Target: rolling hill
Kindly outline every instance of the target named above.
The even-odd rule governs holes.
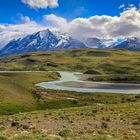
[[[112,140],[126,140],[139,139],[140,135],[139,130],[140,120],[139,116],[140,110],[140,96],[135,94],[127,95],[123,94],[101,93],[82,93],[44,89],[39,87],[35,87],[35,83],[46,81],[55,80],[61,77],[57,73],[48,72],[48,70],[55,70],[78,71],[85,73],[92,71],[106,79],[106,75],[109,75],[108,80],[112,79],[111,75],[117,75],[122,74],[126,76],[133,75],[133,80],[136,80],[140,72],[140,62],[139,64],[140,57],[139,52],[128,51],[124,50],[109,50],[87,49],[71,49],[73,50],[49,51],[34,51],[22,54],[5,57],[0,57],[0,69],[5,70],[20,71],[18,72],[0,72],[0,139],[9,140],[29,139],[30,140],[38,139],[59,140],[67,139],[88,140],[105,140],[103,139]],[[24,70],[29,72],[19,72]],[[100,76],[98,78],[94,80],[100,80]]]
[[[29,52],[24,54],[11,56],[7,57],[1,57],[0,60],[0,70],[52,70],[58,70],[75,71],[79,71],[84,72],[88,70],[93,70],[101,74],[139,74],[140,72],[140,62],[139,64],[140,57],[139,52],[135,52],[126,50],[106,50],[90,49],[86,48],[88,49],[74,49],[70,50],[52,51],[37,51]]]

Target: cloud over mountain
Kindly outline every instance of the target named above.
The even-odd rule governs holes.
[[[70,27],[69,32],[77,37],[81,36],[81,38],[89,36],[92,36],[102,38],[106,38],[104,39],[111,38],[123,38],[137,36],[135,37],[140,37],[140,11],[133,7],[133,8],[127,10],[120,14],[120,16],[115,16],[113,17],[104,15],[102,16],[95,16],[88,18],[80,18],[76,19],[69,23],[70,25]]]
[[[49,14],[51,15],[44,15],[44,20],[45,20],[47,25],[51,26],[56,27],[67,32],[68,30],[68,25],[69,27],[67,20],[64,18],[57,16],[53,14]]]
[[[124,11],[118,16],[109,16],[105,15],[99,16],[98,15],[87,18],[76,18],[70,21],[62,17],[52,14],[48,15],[44,15],[42,20],[40,23],[34,22],[36,21],[31,21],[29,17],[22,17],[22,23],[13,25],[9,24],[8,25],[4,24],[0,24],[0,47],[5,45],[11,39],[22,37],[28,34],[30,34],[48,28],[56,28],[62,32],[66,32],[70,34],[72,36],[77,39],[83,40],[84,38],[93,37],[101,38],[106,39],[113,39],[115,40],[119,38],[123,38],[136,37],[140,38],[140,12],[137,8],[133,7],[130,8]],[[45,19],[45,23],[44,25],[44,21]]]
[[[22,2],[28,5],[33,8],[48,8],[46,7],[54,8],[58,6],[58,0],[21,0]]]
[[[45,29],[46,28],[40,25],[35,22],[31,21],[29,22],[28,20],[28,22],[20,24],[12,25],[14,24],[2,25],[1,23],[0,28],[0,48],[7,44],[10,40],[15,39],[19,39],[17,38],[23,37],[29,34]]]
[[[134,7],[132,7],[124,11],[119,15],[121,16],[109,16],[105,15],[99,16],[94,16],[87,18],[77,18],[69,22],[64,18],[56,16],[57,15],[46,15],[47,19],[46,17],[47,22],[51,22],[50,21],[55,25],[61,29],[62,27],[69,33],[75,37],[79,39],[81,39],[89,37],[96,37],[108,39],[112,38],[116,39],[117,38],[123,38],[137,36],[135,37],[140,37],[140,11]]]

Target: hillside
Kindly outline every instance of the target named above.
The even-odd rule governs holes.
[[[35,73],[36,72],[28,73],[29,72],[25,73],[26,72],[20,73],[15,73],[9,72],[11,73],[0,73],[0,114],[12,114],[18,112],[29,111],[41,109],[44,109],[43,106],[42,102],[37,102],[37,98],[36,89],[34,85],[35,83],[52,80],[55,80],[59,78],[60,77],[56,74],[54,72],[53,76],[52,73],[43,72]]]
[[[37,52],[39,51],[30,52],[20,55],[11,56],[7,57],[1,57],[0,60],[0,70],[54,70],[79,71],[84,72],[88,70],[94,70],[96,74],[96,72],[103,74],[139,74],[140,72],[140,61],[139,63],[140,57],[139,52],[136,52],[124,50],[107,50],[87,49],[76,49],[72,50],[50,51]]]
[[[119,50],[108,50],[86,49],[66,50],[57,51],[29,52],[24,54],[0,58],[0,70],[6,70],[19,71],[17,72],[1,72],[0,75],[0,139],[10,140],[64,140],[72,139],[77,140],[137,140],[140,136],[139,130],[140,122],[140,95],[131,94],[129,95],[124,94],[102,93],[83,93],[63,91],[53,90],[49,90],[34,86],[34,84],[39,82],[55,80],[61,77],[55,72],[50,72],[45,70],[55,70],[78,71],[85,73],[92,73],[98,74],[97,77],[92,78],[89,80],[98,81],[114,81],[118,75],[123,75],[122,81],[127,75],[129,82],[139,82],[140,64],[139,62],[140,56],[138,52]],[[23,70],[31,72],[19,72]]]
[[[132,50],[139,51],[140,49],[140,39],[136,37],[132,37],[134,38],[129,38],[120,43],[116,43],[110,46],[109,48],[123,49]]]
[[[139,106],[140,104],[140,95],[130,95],[110,94],[98,93],[90,94],[86,93],[86,94],[81,93],[56,91],[40,89],[40,92],[48,94],[42,94],[41,100],[45,101],[46,106],[46,110],[42,111],[37,111],[24,113],[20,113],[12,115],[6,116],[0,116],[1,130],[0,137],[4,138],[7,140],[15,140],[15,139],[19,140],[27,138],[30,140],[62,140],[74,139],[75,140],[126,140],[139,139],[140,135],[139,130],[140,120],[139,116],[140,110]]]

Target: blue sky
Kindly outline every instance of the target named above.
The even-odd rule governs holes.
[[[120,40],[125,39],[131,37],[140,37],[140,8],[139,6],[140,0],[0,0],[0,48],[6,45],[10,40],[15,39],[21,38],[25,36],[48,28],[57,30],[61,32],[66,33],[77,39],[82,40],[89,37],[94,37],[106,40]]]
[[[43,15],[50,14],[52,13],[58,16],[64,17],[65,18],[69,20],[71,20],[78,17],[88,17],[96,15],[107,15],[116,16],[120,14],[121,11],[122,13],[123,8],[119,9],[119,6],[123,4],[125,4],[126,8],[128,5],[129,4],[134,4],[137,8],[139,5],[140,0],[58,0],[59,6],[55,8],[45,8],[39,9],[31,8],[29,5],[25,4],[19,0],[0,0],[0,23],[14,23],[19,22],[18,19],[19,14],[21,14],[25,16],[29,16],[31,19],[39,22],[41,19]]]

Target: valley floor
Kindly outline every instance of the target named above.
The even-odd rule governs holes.
[[[43,106],[42,111],[32,111],[24,113],[19,113],[7,115],[0,115],[0,138],[4,138],[8,140],[63,140],[67,139],[76,140],[139,140],[140,134],[140,107],[140,95],[123,95],[119,94],[89,93],[81,93],[62,91],[47,90],[39,87],[36,90],[37,95],[41,95],[38,99],[37,103],[42,103]]]
[[[122,98],[122,103],[115,102],[115,98],[121,97],[120,95],[114,97],[114,95],[109,95],[108,101],[112,97],[115,103],[94,103],[90,105],[87,104],[81,106],[77,105],[80,104],[81,100],[75,100],[75,98],[66,97],[62,94],[62,99],[66,106],[64,106],[61,99],[60,102],[53,101],[48,104],[49,108],[53,109],[48,109],[44,111],[38,111],[26,113],[21,113],[13,115],[7,116],[0,116],[0,127],[1,133],[0,137],[3,136],[11,138],[20,140],[25,137],[30,140],[32,135],[38,135],[38,140],[41,136],[40,140],[43,140],[43,135],[47,137],[56,136],[52,138],[57,140],[62,139],[83,140],[139,140],[140,136],[140,107],[139,109],[140,103],[140,96],[135,96],[136,101],[132,98],[133,101],[126,101]],[[79,107],[66,107],[69,103]],[[96,99],[96,95],[87,95]],[[52,96],[46,95],[51,99]],[[105,95],[99,95],[101,98]],[[60,103],[62,106],[56,106]],[[61,94],[61,93],[57,92],[57,94]],[[54,109],[58,107],[60,109]],[[53,96],[55,96],[55,92]]]
[[[107,81],[132,82],[139,83],[140,79],[140,62],[139,64],[140,56],[138,52],[134,52],[119,50],[113,50],[109,51],[105,50],[87,49],[80,49],[78,50],[46,52],[32,52],[22,55],[12,56],[4,58],[0,58],[0,70],[9,70],[20,71],[24,70],[33,72],[4,72],[0,73],[0,140],[140,140],[140,95],[130,94],[126,95],[124,94],[102,93],[83,93],[63,91],[53,90],[47,90],[33,85],[40,82],[56,80],[60,78],[59,73],[45,72],[37,72],[35,71],[57,70],[86,72],[90,70],[99,76],[95,77],[89,77],[88,80],[95,81]],[[124,77],[120,77],[119,74],[124,75]]]

